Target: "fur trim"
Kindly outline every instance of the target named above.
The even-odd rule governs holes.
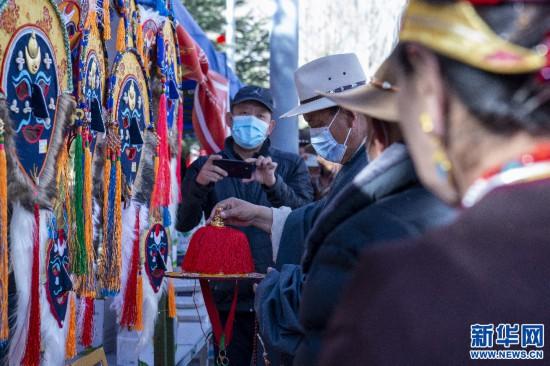
[[[96,138],[96,144],[92,164],[93,190],[93,237],[94,249],[97,253],[98,249],[103,238],[101,234],[103,226],[103,209],[102,211],[104,196],[103,178],[105,162],[105,134],[101,133]]]
[[[179,197],[180,183],[177,178],[176,174],[177,164],[177,158],[172,158],[171,161],[170,171],[171,179],[171,203],[169,209],[171,219],[170,232],[174,232],[175,228],[176,219],[178,203]]]
[[[14,202],[10,226],[10,249],[17,292],[17,311],[11,315],[16,317],[11,337],[9,351],[9,366],[19,366],[24,355],[28,329],[30,295],[32,256],[28,255],[32,252],[33,238],[33,234],[32,230],[20,230],[20,228],[33,228],[35,223],[33,213],[25,209],[20,202]]]
[[[158,312],[158,305],[163,292],[162,290],[155,293],[146,275],[142,281],[143,289],[143,330],[139,336],[138,350],[142,350],[144,346],[145,346],[151,342],[154,335],[155,324]],[[144,265],[142,265],[141,272],[146,274]]]
[[[67,94],[63,94],[59,96],[58,101],[55,130],[53,131],[48,154],[43,171],[38,184],[37,195],[34,194],[35,189],[33,184],[30,180],[19,168],[16,161],[16,151],[15,142],[12,137],[6,141],[6,145],[8,160],[8,168],[11,174],[11,179],[9,180],[8,189],[11,200],[20,202],[28,210],[32,211],[32,207],[34,203],[38,203],[41,208],[47,208],[51,206],[51,201],[55,197],[57,190],[55,178],[57,158],[64,141],[65,129],[70,123],[76,104],[72,96]]]
[[[42,364],[46,365],[59,366],[64,365],[65,355],[65,328],[59,328],[57,321],[51,312],[48,301],[46,284],[41,284],[40,289],[41,334],[42,340],[42,346],[44,351]],[[50,222],[53,214],[51,211],[41,210],[40,225],[40,268],[41,278],[46,275],[47,267],[46,258],[47,248],[47,244],[49,240],[48,233],[48,225]],[[66,324],[67,314],[63,323]]]
[[[122,220],[123,224],[122,239],[122,254],[121,283],[121,288],[119,293],[115,297],[111,305],[111,309],[117,311],[117,322],[119,322],[122,311],[122,306],[123,306],[127,280],[128,280],[128,274],[132,257],[133,243],[135,239],[135,235],[134,231],[136,218],[137,205],[134,201],[130,201],[128,207],[122,210]]]
[[[10,236],[12,265],[15,278],[17,299],[17,310],[15,314],[16,318],[13,334],[10,341],[9,358],[9,365],[19,365],[24,355],[27,340],[28,324],[30,317],[30,306],[32,255],[28,255],[32,252],[33,240],[34,214],[24,208],[18,201],[13,204],[13,209],[12,218],[10,224]],[[45,270],[46,245],[48,241],[48,224],[51,218],[52,212],[48,210],[40,210],[40,226],[39,230],[40,240],[40,265],[39,270],[42,275]],[[41,319],[43,319],[45,310],[49,313],[49,307],[47,301],[47,297],[43,286],[40,286]],[[21,228],[32,228],[29,230],[21,230]],[[56,328],[58,328],[57,323],[54,318]],[[40,328],[43,330],[44,326]]]
[[[134,184],[133,193],[133,198],[139,203],[148,207],[154,185],[155,174],[154,167],[154,158],[156,155],[156,151],[158,144],[158,139],[153,131],[146,130],[144,134],[144,142],[139,170]]]

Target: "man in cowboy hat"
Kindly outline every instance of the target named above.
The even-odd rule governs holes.
[[[328,91],[317,94],[327,98],[366,124],[368,137],[361,153],[369,155],[369,164],[343,189],[330,201],[320,214],[307,239],[305,255],[300,266],[285,265],[280,272],[272,270],[257,288],[255,305],[261,333],[266,344],[275,350],[294,357],[294,366],[317,365],[327,324],[355,265],[362,248],[373,246],[382,241],[415,236],[431,228],[449,222],[453,217],[451,210],[420,185],[397,123],[396,89],[390,83],[375,81],[347,91]],[[223,216],[230,223],[238,225],[248,222],[276,236],[278,210],[266,209],[233,199],[220,202]],[[353,108],[349,101],[358,98],[369,101],[361,109]]]
[[[353,89],[366,83],[366,76],[356,55],[351,53],[331,55],[314,60],[300,67],[295,73],[295,83],[300,101],[296,107],[281,116],[282,118],[300,115],[304,117],[309,126],[311,143],[317,154],[332,163],[342,164],[342,168],[335,178],[327,195],[320,200],[304,207],[278,216],[285,228],[280,239],[281,246],[277,253],[276,259],[279,264],[290,263],[299,264],[303,253],[305,240],[316,219],[321,211],[338,191],[339,193],[368,162],[363,148],[367,137],[367,129],[366,122],[349,111],[338,107],[333,101],[318,94],[318,90],[329,91],[336,91]]]

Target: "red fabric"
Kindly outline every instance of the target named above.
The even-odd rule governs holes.
[[[129,328],[135,326],[137,318],[137,282],[140,260],[140,242],[139,238],[140,228],[139,207],[136,211],[136,220],[134,230],[135,240],[134,238],[132,255],[129,272],[124,295],[124,299],[120,325]]]
[[[211,322],[215,340],[220,350],[224,350],[231,342],[233,333],[233,327],[236,309],[238,294],[238,283],[236,280],[235,284],[232,302],[228,318],[224,327],[222,327],[220,316],[212,296],[208,280],[199,280],[201,289],[209,317]],[[224,341],[221,345],[222,336],[224,336]]]
[[[90,297],[86,297],[85,300],[84,318],[81,339],[81,343],[86,349],[92,345],[94,331],[93,333],[94,300],[94,298]]]
[[[242,274],[254,272],[254,265],[247,237],[243,232],[229,227],[224,227],[206,226],[198,230],[193,236],[190,243],[182,264],[182,268],[186,271],[195,273],[212,274]]]
[[[227,135],[227,128],[225,122],[225,115],[228,110],[229,86],[228,80],[219,74],[209,69],[209,66],[207,58],[203,51],[181,25],[177,25],[176,30],[180,53],[180,57],[183,67],[186,72],[182,77],[187,80],[192,80],[197,82],[192,116],[193,128],[202,146],[207,150],[209,154],[218,152],[223,148],[225,139]]]
[[[167,99],[165,93],[160,96],[157,126],[157,131],[159,139],[158,153],[159,163],[152,199],[152,207],[156,208],[162,206],[166,207],[170,205],[171,197],[170,157],[167,124]]]
[[[34,212],[35,224],[33,234],[33,252],[31,282],[30,317],[29,321],[26,347],[24,356],[22,361],[22,365],[29,366],[38,366],[40,363],[40,356],[41,340],[40,325],[41,321],[40,316],[39,291],[39,264],[40,238],[39,234],[40,228],[39,206],[35,203],[34,208]]]
[[[219,44],[225,44],[226,42],[226,38],[225,33],[223,33],[216,38],[216,42]]]

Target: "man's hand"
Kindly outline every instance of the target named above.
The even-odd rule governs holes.
[[[245,161],[251,163],[256,163],[256,169],[251,178],[242,181],[246,183],[250,182],[255,181],[268,187],[272,187],[276,183],[276,179],[275,172],[278,165],[277,163],[272,161],[271,157],[266,157],[260,156],[257,158],[250,158]]]
[[[215,183],[219,181],[228,176],[228,173],[220,167],[214,165],[213,162],[215,160],[220,160],[224,158],[219,155],[211,155],[201,169],[199,173],[196,178],[197,183],[203,186],[209,185],[211,183]]]
[[[237,226],[254,226],[270,234],[273,219],[272,210],[268,207],[257,205],[235,198],[229,198],[218,203],[213,209],[207,222],[208,224],[214,217],[218,209],[222,209],[220,215],[226,224]]]

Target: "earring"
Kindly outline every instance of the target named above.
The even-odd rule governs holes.
[[[449,179],[449,174],[452,168],[452,165],[446,153],[443,148],[439,137],[435,136],[434,131],[434,125],[433,120],[429,113],[424,112],[419,115],[419,122],[423,132],[429,136],[434,146],[434,150],[432,154],[432,160],[440,177],[447,180]]]

